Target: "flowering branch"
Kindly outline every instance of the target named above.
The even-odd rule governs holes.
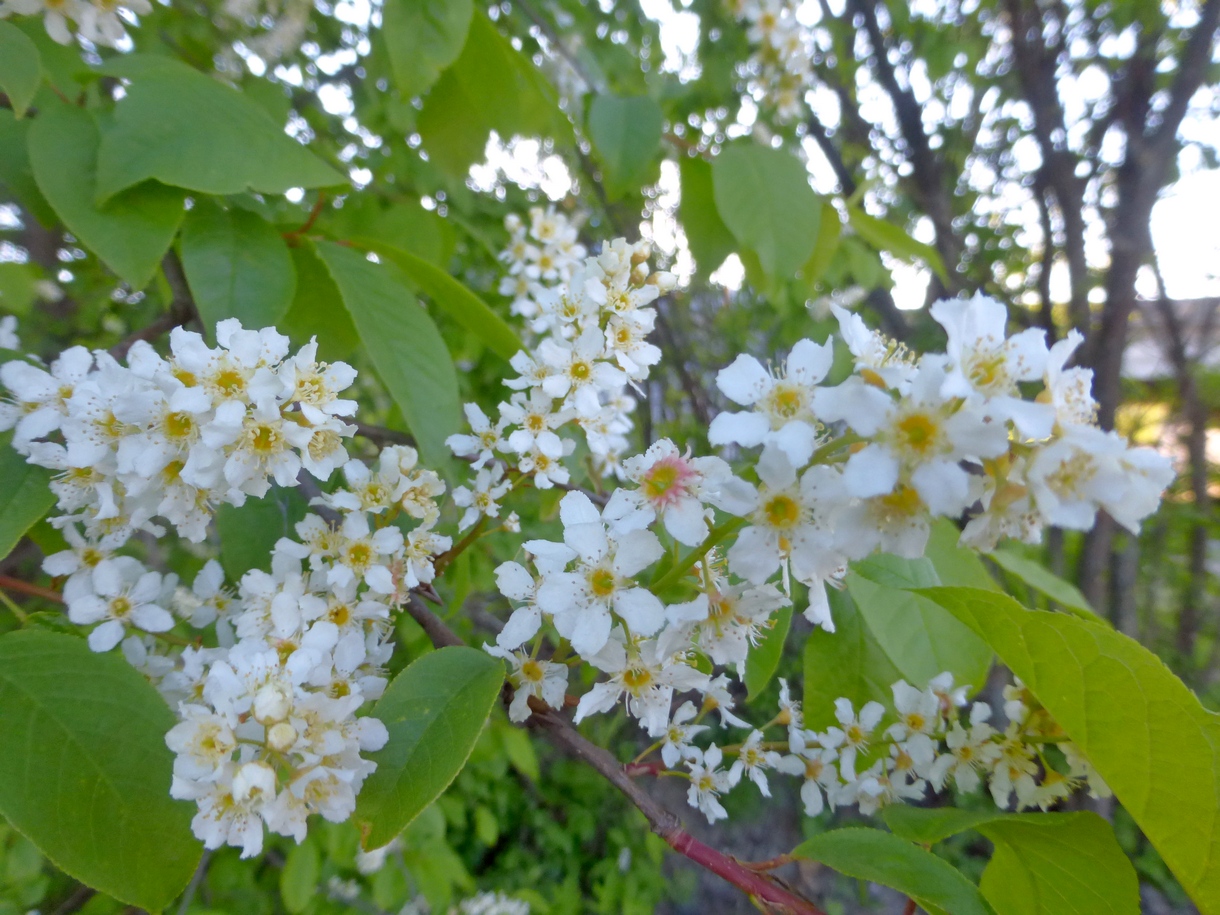
[[[584,738],[566,718],[551,710],[536,710],[527,721],[554,744],[585,762],[627,797],[644,815],[653,831],[676,851],[731,883],[778,915],[826,915],[823,911],[807,900],[786,889],[774,878],[759,872],[759,866],[739,861],[697,840],[683,829],[680,820],[635,784],[628,769],[607,751]],[[461,646],[466,643],[413,595],[405,608],[436,647]]]

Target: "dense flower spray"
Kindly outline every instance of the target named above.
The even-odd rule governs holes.
[[[514,223],[508,280],[526,277],[514,309],[531,321],[532,343],[513,358],[508,397],[492,413],[468,403],[469,432],[448,439],[471,472],[453,491],[406,446],[385,447],[372,463],[348,458],[353,368],[317,362],[314,343],[295,352],[276,330],[218,324],[215,347],[182,328],[172,333],[167,357],[141,342],[126,363],[74,346],[47,366],[17,359],[0,367],[7,394],[0,421],[27,460],[51,469],[67,549],[46,558],[44,569],[62,581],[68,615],[98,652],[120,648],[178,710],[180,721],[166,737],[176,756],[172,794],[197,801],[195,832],[210,848],[229,843],[256,855],[266,829],[301,840],[310,814],[345,820],[388,732],[360,710],[383,692],[393,618],[414,591],[428,591],[445,555],[493,530],[519,532],[525,525],[507,506],[518,487],[561,488],[559,540],[522,536],[519,554],[496,569],[497,586],[513,608],[489,651],[509,664],[511,720],[524,722],[537,708],[575,704],[576,722],[620,707],[644,729],[663,768],[689,778],[689,802],[713,821],[727,815],[719,798],[747,780],[768,796],[775,774],[800,777],[806,813],[853,804],[866,813],[952,784],[966,792],[986,784],[997,804],[1047,808],[1079,784],[1107,791],[1086,760],[1020,685],[1009,689],[1004,722],[945,674],[925,684],[894,683],[891,707],[837,701],[834,727],[806,729],[801,707],[782,681],[779,714],[757,726],[740,716],[732,684],[777,612],[807,592],[802,612],[815,626],[835,630],[826,589],[839,586],[849,564],[878,550],[921,557],[935,518],[969,516],[962,540],[986,551],[1004,537],[1036,541],[1045,525],[1087,529],[1100,508],[1134,531],[1173,475],[1165,457],[1096,428],[1087,371],[1065,367],[1079,337],[1048,347],[1039,331],[1006,336],[1004,306],[984,297],[939,302],[931,311],[947,332],[946,352],[914,355],[835,307],[854,369],[844,382],[827,385],[835,341],[802,340],[773,365],[743,354],[719,372],[715,384],[737,408],[714,418],[708,439],[746,456],[735,466],[663,439],[630,456],[630,387],[645,381],[661,354],[648,340],[657,298],[674,287],[673,276],[648,267],[648,246],[617,240],[585,258],[569,223],[550,210]],[[231,585],[213,558],[187,587],[128,554],[134,532],[204,541],[214,509],[337,472],[343,476],[262,564]],[[593,481],[620,480],[609,494],[576,487],[576,449],[588,449]],[[568,697],[570,667],[587,663],[601,678],[580,697]],[[208,648],[163,636],[178,626],[209,630]],[[743,732],[725,741],[715,725]]]

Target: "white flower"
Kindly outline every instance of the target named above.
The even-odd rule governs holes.
[[[673,691],[701,688],[709,678],[677,658],[664,653],[655,639],[626,644],[612,637],[599,652],[586,659],[594,666],[612,676],[609,681],[595,684],[580,700],[574,718],[576,724],[589,715],[610,710],[625,696],[628,714],[638,718],[651,737],[659,736],[666,731]]]
[[[942,386],[942,394],[947,397],[974,397],[982,400],[989,414],[1001,420],[1011,419],[1023,435],[1040,440],[1049,436],[1055,419],[1055,410],[1047,405],[1023,400],[1016,383],[1041,379],[1049,359],[1044,330],[1031,328],[1005,339],[1008,312],[1004,305],[979,293],[969,299],[940,300],[931,306],[930,313],[946,330],[948,337],[947,354],[950,360],[949,371]]]
[[[355,413],[357,405],[354,400],[337,398],[338,393],[350,387],[357,376],[355,369],[345,363],[320,363],[316,361],[317,343],[315,338],[301,348],[296,355],[284,361],[280,369],[280,376],[287,392],[287,399],[297,404],[301,412],[312,425],[326,424],[334,416],[347,416]]]
[[[781,451],[793,466],[800,468],[808,462],[813,452],[819,429],[813,408],[815,387],[823,380],[833,361],[833,346],[831,342],[819,345],[809,340],[801,340],[792,349],[784,369],[776,376],[769,372],[753,357],[742,355],[717,375],[717,386],[731,401],[755,409],[748,413],[722,413],[713,420],[709,430],[709,441],[715,445],[734,443],[747,447],[761,445]]]
[[[661,557],[663,550],[655,535],[645,530],[631,531],[618,537],[611,537],[601,516],[589,498],[582,493],[570,492],[560,502],[560,513],[564,528],[564,543],[580,557],[575,572],[547,572],[538,591],[538,605],[553,617],[560,634],[569,639],[577,652],[586,657],[597,653],[606,643],[612,624],[611,612],[626,624],[634,635],[650,636],[664,625],[664,607],[658,598],[631,578]]]
[[[808,469],[798,482],[795,468],[780,451],[762,454],[756,469],[762,482],[754,512],[749,516],[751,524],[742,530],[728,553],[729,569],[755,584],[762,584],[783,567],[786,575],[789,565],[796,578],[816,589],[843,564],[834,550],[830,537],[835,509],[842,501],[839,473],[829,466],[816,465]]]
[[[854,357],[855,367],[862,380],[871,385],[883,389],[889,388],[904,394],[909,391],[916,372],[916,360],[904,345],[868,328],[860,316],[836,304],[831,304],[831,310],[839,322],[841,336]]]
[[[944,399],[941,392],[945,376],[943,361],[925,356],[908,394],[898,400],[854,377],[837,387],[818,390],[818,410],[827,420],[844,420],[856,433],[874,440],[850,456],[844,468],[843,483],[850,495],[864,499],[892,494],[900,483],[910,486],[934,514],[958,515],[971,502],[969,475],[959,464],[962,460],[998,457],[1008,449],[1008,434],[1003,422],[989,422],[979,408],[968,403],[959,405]]]
[[[840,781],[835,764],[838,758],[837,749],[809,742],[799,751],[780,759],[776,766],[777,770],[787,774],[804,776],[800,794],[806,815],[812,817],[820,815],[828,802],[832,808],[836,805]]]
[[[473,468],[478,469],[494,458],[495,452],[504,449],[505,444],[501,437],[503,430],[509,422],[502,417],[493,425],[484,412],[475,403],[465,403],[464,411],[471,430],[471,434],[453,434],[446,439],[446,444],[457,457],[474,457]]]
[[[697,713],[694,703],[687,701],[676,709],[666,730],[661,747],[662,760],[666,766],[672,768],[684,759],[697,759],[701,751],[690,742],[700,732],[708,729],[708,726],[693,723]]]
[[[605,361],[605,337],[597,326],[589,326],[571,343],[558,343],[551,339],[544,339],[539,346],[539,354],[549,370],[540,387],[547,395],[562,400],[564,408],[571,408],[581,416],[592,416],[600,409],[599,392],[619,389],[626,377],[621,369]]]
[[[13,400],[0,411],[0,430],[14,429],[12,446],[21,453],[28,453],[27,446],[31,441],[44,437],[59,428],[68,414],[68,403],[76,388],[87,376],[94,363],[93,355],[84,347],[76,346],[64,351],[52,364],[49,371],[20,360],[13,360],[0,365],[0,380],[8,390]]]
[[[740,748],[737,759],[729,769],[730,782],[735,785],[739,782],[743,774],[750,778],[758,787],[765,798],[771,796],[765,773],[766,769],[776,768],[780,761],[780,754],[773,750],[765,749],[761,746],[764,736],[762,731],[754,730]]]
[[[68,607],[69,620],[79,625],[100,624],[90,632],[88,642],[94,652],[108,652],[122,640],[128,626],[155,633],[168,631],[175,624],[172,615],[156,603],[162,595],[162,577],[159,573],[147,571],[138,561],[129,557],[119,557],[101,562],[92,570],[92,594],[85,594],[70,600]]]
[[[264,828],[261,812],[267,801],[275,792],[275,776],[273,771],[263,764],[251,763],[240,767],[230,762],[221,777],[213,781],[201,782],[174,776],[169,794],[176,799],[196,801],[199,809],[192,821],[192,832],[210,850],[227,844],[242,847],[242,859],[261,854],[264,837]]]
[[[986,722],[992,710],[984,703],[976,703],[972,708],[969,720],[969,728],[964,728],[960,722],[954,722],[944,739],[949,752],[938,757],[931,768],[928,779],[937,790],[941,790],[951,776],[960,790],[969,793],[977,789],[980,783],[980,771],[990,768],[1002,753],[992,739],[997,732]]]
[[[226,719],[205,706],[183,704],[178,711],[183,720],[167,733],[165,739],[167,745],[176,755],[174,762],[174,775],[185,779],[213,781],[222,777],[238,745],[236,736]]]
[[[563,707],[568,681],[568,671],[565,665],[531,657],[523,651],[507,651],[495,645],[483,645],[488,654],[508,660],[512,667],[510,679],[516,689],[509,710],[510,721],[519,723],[528,719],[531,713],[528,702],[531,696],[537,698],[552,708],[559,709]]]
[[[727,818],[728,814],[719,800],[719,796],[733,787],[728,773],[719,768],[723,755],[721,750],[714,744],[698,756],[692,758],[690,762],[690,786],[688,790],[688,804],[700,810],[712,824],[717,820]]]
[[[500,507],[497,501],[511,490],[513,482],[503,479],[503,467],[496,464],[493,468],[484,467],[478,471],[472,487],[461,486],[456,488],[453,493],[454,504],[465,509],[458,526],[459,531],[464,531],[475,524],[481,517],[495,518],[499,516]]]
[[[648,527],[658,516],[662,519],[666,529],[676,540],[689,546],[698,546],[708,534],[705,502],[735,514],[744,514],[754,506],[754,493],[747,483],[733,476],[728,465],[718,457],[684,457],[670,440],[663,439],[656,442],[642,455],[627,459],[623,466],[627,479],[636,484],[638,489],[616,488],[602,514],[618,531],[626,531]]]
[[[327,583],[340,586],[362,578],[373,590],[383,594],[393,594],[395,589],[393,578],[389,566],[392,559],[404,549],[404,537],[397,527],[387,526],[374,531],[370,529],[368,518],[363,512],[353,512],[344,517],[335,546],[335,557],[327,573]]]
[[[1046,387],[1043,395],[1039,399],[1046,399],[1054,409],[1056,422],[1062,426],[1091,425],[1096,422],[1098,405],[1091,395],[1093,371],[1082,368],[1065,368],[1066,364],[1084,340],[1083,334],[1073,328],[1066,336],[1051,347],[1046,362],[1044,382]]]
[[[840,769],[845,780],[856,781],[855,766],[856,755],[863,752],[868,748],[872,733],[879,723],[885,711],[884,706],[874,701],[867,702],[861,709],[858,716],[854,713],[851,701],[845,698],[840,698],[835,700],[835,715],[842,728],[830,728],[827,733],[829,740],[840,747]]]

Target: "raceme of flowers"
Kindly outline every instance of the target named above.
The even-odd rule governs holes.
[[[1082,786],[1094,797],[1108,797],[1111,791],[1057,725],[1019,682],[1004,691],[1005,728],[992,727],[992,708],[978,701],[966,707],[967,687],[954,685],[952,674],[943,673],[921,690],[901,680],[892,685],[892,709],[873,700],[856,709],[847,697],[835,700],[835,723],[819,733],[803,728],[800,704],[790,700],[787,684],[781,681],[780,712],[762,728],[754,728],[742,743],[721,748],[714,743],[700,749],[692,740],[709,726],[698,723],[710,712],[707,703],[698,711],[690,701],[678,708],[661,741],[662,773],[681,764],[690,780],[687,800],[712,822],[728,816],[720,798],[747,779],[765,796],[770,797],[769,773],[801,777],[800,795],[806,815],[817,816],[826,809],[855,805],[866,816],[887,805],[924,799],[929,788],[939,792],[951,786],[968,795],[985,783],[998,808],[1048,809]],[[767,730],[783,729],[780,739],[767,740]]]
[[[55,41],[61,44],[71,44],[74,29],[82,39],[97,45],[116,47],[123,43],[127,37],[124,15],[145,15],[152,12],[152,5],[146,0],[123,0],[116,2],[109,0],[0,0],[0,20],[13,15],[42,15],[47,33]]]
[[[790,123],[801,119],[806,112],[805,95],[815,79],[812,68],[814,42],[810,29],[797,20],[797,11],[800,4],[791,0],[729,0],[734,15],[747,24],[747,38],[756,48],[745,65],[749,91],[752,97],[763,105],[773,109],[780,123]]]
[[[514,608],[490,652],[510,662],[515,722],[541,707],[565,706],[570,667],[584,661],[604,676],[577,700],[576,721],[623,706],[656,743],[665,767],[685,766],[693,804],[715,818],[718,796],[746,775],[764,788],[766,769],[833,772],[817,789],[827,803],[871,807],[950,780],[969,789],[973,772],[986,774],[997,802],[1042,805],[1059,787],[1050,765],[1029,736],[1054,737],[1035,708],[996,733],[976,708],[963,720],[954,701],[895,686],[898,723],[877,735],[879,706],[837,706],[839,728],[807,733],[784,685],[780,718],[757,729],[735,714],[731,670],[741,675],[751,648],[794,597],[793,579],[808,587],[807,619],[834,630],[826,594],[853,561],[879,549],[920,557],[934,517],[974,513],[962,539],[985,549],[1006,535],[1036,540],[1045,524],[1086,529],[1100,507],[1132,529],[1153,509],[1172,474],[1165,458],[1094,426],[1089,372],[1065,367],[1078,337],[1047,347],[1039,330],[1006,337],[1004,306],[983,297],[937,303],[931,312],[948,333],[947,352],[916,356],[835,308],[856,369],[840,385],[825,386],[834,344],[802,340],[773,368],[743,354],[717,375],[717,386],[740,409],[715,417],[708,439],[751,455],[737,472],[717,456],[695,456],[665,439],[626,459],[625,388],[644,379],[660,354],[646,339],[656,315],[650,306],[674,279],[647,267],[648,249],[618,239],[537,300],[545,322],[537,345],[513,358],[513,391],[494,421],[470,403],[471,434],[450,437],[451,449],[470,460],[471,478],[451,494],[463,549],[482,535],[516,486],[570,489],[559,502],[560,540],[526,539],[519,557],[496,568],[497,584]],[[428,586],[453,538],[438,531],[446,485],[406,447],[384,448],[373,466],[348,458],[343,443],[356,404],[339,396],[355,379],[350,366],[318,364],[313,343],[290,356],[286,337],[226,321],[217,326],[217,347],[180,328],[171,335],[168,359],[136,343],[126,364],[74,346],[46,368],[17,359],[0,367],[9,396],[0,419],[27,460],[53,469],[66,550],[45,559],[46,572],[62,579],[69,620],[87,628],[95,651],[116,646],[177,705],[181,721],[166,738],[176,754],[173,794],[198,802],[194,831],[210,848],[232,843],[255,855],[267,829],[301,839],[310,813],[345,820],[373,764],[360,755],[386,742],[384,726],[356,713],[383,690],[392,616],[413,590]],[[313,500],[319,508],[276,545],[266,569],[249,571],[232,590],[213,560],[187,588],[120,551],[136,530],[203,540],[213,507],[295,484],[302,469],[324,481],[341,467],[346,485]],[[571,486],[577,428],[594,458],[624,482],[605,498]],[[740,746],[693,745],[711,714],[750,735]],[[184,647],[160,636],[181,622],[213,631],[216,648]],[[1077,751],[1061,745],[1073,776],[1093,779]],[[772,747],[764,732],[783,723],[787,745]],[[979,765],[959,765],[965,739]],[[924,727],[914,727],[914,707],[924,708]],[[499,528],[521,530],[514,512]]]
[[[574,242],[575,233],[563,217],[550,211],[534,210],[531,217],[531,237],[540,236],[565,249],[564,258],[554,257],[569,278],[555,286],[532,288],[529,299],[518,299],[515,307],[520,311],[526,301],[533,314],[531,325],[538,337],[531,353],[522,349],[510,362],[519,376],[504,383],[517,392],[499,406],[499,417],[493,422],[475,403],[465,406],[472,434],[450,437],[448,444],[456,455],[472,459],[477,470],[499,454],[512,455],[516,469],[529,475],[539,488],[569,484],[572,475],[562,461],[575,450],[576,440],[559,436],[556,430],[570,422],[581,428],[599,474],[622,475],[621,460],[628,446],[635,403],[627,388],[644,381],[662,353],[646,339],[657,318],[651,304],[676,284],[672,274],[648,269],[648,243],[629,244],[621,238],[608,243],[600,254],[573,268],[570,259],[580,249]],[[510,269],[524,276],[537,269],[530,260],[512,259]],[[491,474],[472,493],[486,492],[499,481]],[[512,232],[525,232],[521,223],[509,220]],[[528,258],[532,245],[523,242],[521,258]]]

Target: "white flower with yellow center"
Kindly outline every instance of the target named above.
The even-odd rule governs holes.
[[[530,717],[529,698],[534,697],[555,710],[563,707],[568,681],[568,670],[566,665],[535,658],[523,651],[508,651],[496,645],[485,645],[483,649],[490,654],[508,661],[512,667],[509,677],[515,689],[514,696],[509,708],[510,720],[517,723],[523,722]]]
[[[503,450],[507,445],[502,439],[502,432],[509,422],[501,416],[494,424],[476,403],[466,403],[463,408],[471,430],[470,434],[453,434],[446,439],[446,444],[456,456],[474,459],[472,465],[475,470],[479,469],[495,457],[495,452]]]
[[[1043,329],[1031,328],[1006,338],[1007,309],[1004,305],[979,293],[969,299],[940,300],[931,306],[930,313],[945,329],[948,337],[949,370],[942,387],[942,394],[949,398],[970,398],[980,401],[988,414],[1001,421],[1011,420],[1026,437],[1041,439],[1050,436],[1056,413],[1050,405],[1023,400],[1017,382],[1041,379],[1047,365],[1048,353]]]
[[[664,607],[658,598],[631,578],[662,557],[663,550],[655,535],[646,530],[637,530],[611,537],[600,513],[585,494],[571,491],[560,502],[560,516],[564,526],[564,543],[579,556],[576,569],[572,572],[552,571],[546,573],[538,591],[538,606],[552,616],[556,627],[582,657],[593,655],[605,646],[615,617],[625,623],[634,636],[654,635],[665,624]]]
[[[690,786],[688,790],[688,803],[702,812],[711,824],[727,817],[727,812],[719,800],[719,796],[729,791],[733,787],[728,772],[719,768],[723,758],[722,751],[713,743],[708,749],[690,760]]]
[[[162,577],[159,573],[147,571],[139,561],[129,557],[117,557],[100,562],[93,570],[91,582],[92,594],[66,594],[69,620],[79,625],[99,624],[89,633],[89,647],[96,652],[108,652],[122,640],[129,626],[152,633],[169,631],[175,624],[172,615],[157,603],[162,595]]]
[[[713,421],[709,429],[709,440],[714,446],[736,443],[744,447],[765,446],[767,451],[778,450],[797,468],[803,467],[812,455],[819,432],[818,419],[814,411],[814,389],[824,379],[833,361],[833,345],[831,341],[820,345],[806,339],[794,345],[784,366],[777,374],[770,373],[753,357],[743,354],[717,374],[717,386],[726,397],[740,405],[753,408],[751,412],[721,413]]]
[[[616,706],[621,698],[625,698],[627,713],[637,718],[652,738],[661,736],[667,729],[673,692],[700,688],[708,682],[708,676],[685,664],[680,656],[671,655],[664,651],[657,640],[649,639],[626,643],[621,640],[621,630],[611,637],[599,652],[586,657],[590,664],[611,675],[608,681],[595,684],[580,700],[574,718],[576,724],[589,715],[608,711]]]

